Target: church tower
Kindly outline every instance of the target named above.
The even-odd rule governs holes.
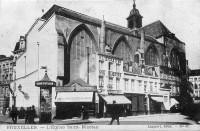
[[[140,14],[138,10],[137,8],[136,10],[136,7],[135,0],[134,1],[133,8],[130,12],[129,17],[127,19],[127,24],[128,28],[133,29],[142,27],[142,18],[143,18]]]

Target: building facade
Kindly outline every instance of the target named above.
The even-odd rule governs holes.
[[[196,98],[199,99],[200,97],[200,70],[198,69],[194,70],[192,70],[190,71],[189,80],[192,84],[193,93],[195,98],[196,100]]]
[[[161,21],[154,22],[146,26],[142,27],[142,17],[139,12],[134,3],[127,20],[128,28],[110,23],[104,20],[100,20],[56,5],[52,6],[42,17],[37,19],[24,38],[25,40],[23,53],[20,54],[16,61],[16,78],[11,87],[15,88],[16,104],[17,107],[35,105],[38,109],[39,93],[39,89],[35,87],[34,82],[41,79],[44,75],[44,71],[39,67],[44,66],[48,67],[48,74],[51,80],[56,81],[57,86],[52,89],[52,109],[53,116],[56,116],[56,107],[55,102],[58,92],[57,87],[63,87],[63,91],[68,89],[67,84],[77,79],[85,82],[91,86],[96,87],[97,91],[95,97],[95,101],[97,101],[96,113],[102,115],[106,113],[106,109],[110,101],[115,100],[119,100],[124,109],[131,115],[155,113],[169,112],[174,100],[179,94],[181,89],[180,84],[180,76],[186,72],[185,69],[186,65],[185,61],[185,44],[178,39],[173,33],[169,31]],[[16,89],[20,84],[24,93]],[[24,94],[30,96],[25,99]],[[84,85],[76,83],[79,86]]]
[[[9,99],[11,98],[10,93],[10,84],[13,80],[13,56],[7,57],[4,55],[0,55],[0,112],[1,114],[5,114],[6,113],[6,109],[9,108]]]

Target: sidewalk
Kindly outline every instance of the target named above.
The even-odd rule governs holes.
[[[110,118],[91,118],[84,120],[79,119],[81,118],[74,118],[72,119],[54,119],[53,118],[52,123],[45,123],[46,126],[46,124],[51,125],[64,125],[79,124],[90,123],[105,121],[109,121],[112,119]],[[136,121],[140,119],[145,119],[143,118],[151,119],[150,117],[168,116],[171,115],[179,115],[179,113],[170,113],[166,114],[158,114],[144,115],[134,116],[120,117],[120,121]],[[8,117],[8,115],[4,116],[0,116],[0,124],[13,124],[11,117]],[[18,119],[17,124],[25,124],[25,120],[23,119]],[[36,118],[35,121],[37,124],[42,124],[40,123],[39,122],[39,118]],[[193,124],[193,122],[190,123]]]

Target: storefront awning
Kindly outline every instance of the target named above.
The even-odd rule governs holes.
[[[159,102],[163,102],[163,97],[151,97],[154,101]]]
[[[170,107],[174,106],[175,104],[179,104],[179,102],[173,98],[171,98],[171,106]]]
[[[92,101],[93,99],[93,92],[58,92],[55,102],[94,102]]]
[[[101,97],[105,100],[107,104],[112,104],[115,99],[116,103],[117,104],[131,104],[131,101],[128,99],[123,95],[101,95]]]
[[[200,100],[194,100],[195,105],[196,104],[200,104]]]

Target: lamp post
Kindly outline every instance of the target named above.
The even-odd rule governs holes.
[[[90,48],[88,44],[87,43],[86,49],[87,47],[87,82],[89,85],[89,54],[90,56],[89,48]]]

